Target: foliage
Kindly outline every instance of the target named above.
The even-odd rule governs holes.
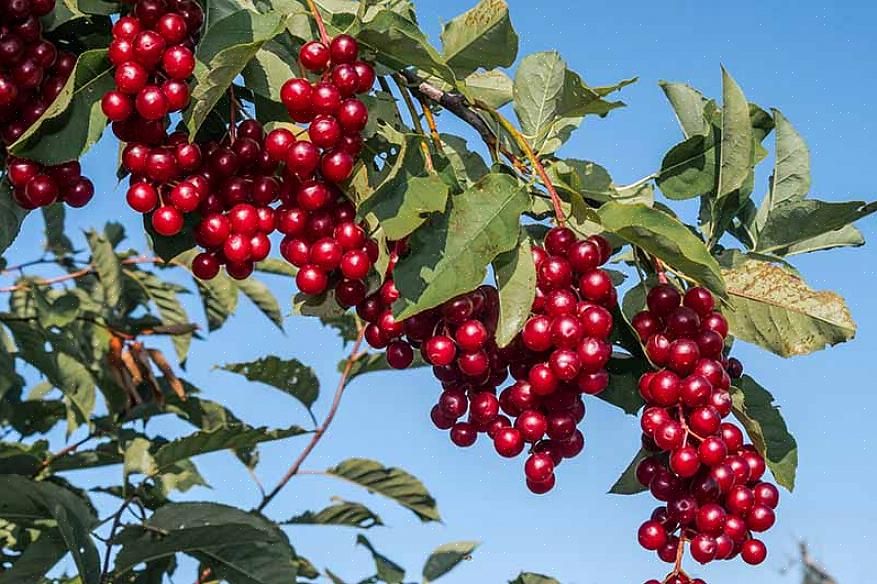
[[[661,83],[684,135],[663,157],[659,169],[631,186],[616,185],[607,170],[595,162],[561,156],[560,150],[587,117],[604,117],[626,105],[615,96],[635,78],[592,87],[554,51],[518,57],[518,38],[503,0],[486,0],[443,25],[440,49],[420,29],[411,1],[380,0],[358,3],[338,0],[317,3],[331,35],[343,31],[356,36],[382,77],[381,89],[370,97],[365,161],[357,167],[347,193],[381,242],[379,266],[390,262],[386,241],[407,240],[410,252],[398,259],[394,274],[400,296],[393,308],[398,320],[424,312],[493,278],[499,291],[499,345],[511,342],[530,312],[537,289],[530,248],[543,242],[547,217],[560,209],[576,234],[604,233],[613,241],[617,269],[651,283],[662,264],[673,283],[701,283],[725,301],[732,336],[784,357],[807,354],[854,338],[856,326],[841,295],[813,290],[791,264],[798,255],[865,243],[853,223],[877,210],[874,202],[835,203],[809,198],[810,164],[807,145],[782,112],[750,103],[728,71],[722,69],[722,104],[681,83]],[[284,326],[285,309],[259,278],[294,278],[296,271],[276,259],[260,263],[255,276],[241,283],[224,276],[206,282],[190,277],[193,240],[156,238],[151,251],[125,250],[123,228],[113,222],[75,242],[65,233],[62,208],[45,209],[46,250],[39,262],[57,271],[55,278],[20,277],[2,290],[9,302],[0,317],[0,522],[4,565],[0,582],[48,582],[47,575],[69,552],[81,583],[158,582],[175,572],[179,553],[195,559],[202,576],[237,583],[277,584],[324,577],[335,583],[346,582],[328,568],[322,573],[296,551],[283,525],[316,524],[365,530],[383,526],[380,516],[361,502],[336,500],[324,509],[299,511],[285,522],[274,521],[263,511],[285,481],[248,511],[208,502],[178,502],[177,494],[207,483],[195,464],[198,455],[230,449],[252,473],[258,468],[258,444],[273,440],[309,441],[289,480],[332,420],[312,429],[252,427],[219,403],[206,399],[181,373],[193,344],[226,325],[243,293],[267,318],[254,326]],[[299,47],[319,34],[305,0],[210,0],[197,56],[192,107],[176,119],[193,137],[220,138],[232,112],[254,115],[265,124],[280,122],[279,87],[293,75]],[[59,97],[8,152],[49,164],[79,158],[98,142],[111,140],[99,99],[114,84],[105,49],[110,39],[110,21],[130,8],[114,0],[65,0],[45,24],[55,38],[81,47],[76,69]],[[748,375],[734,388],[734,411],[781,485],[793,489],[798,447],[770,394]],[[366,459],[348,459],[321,473],[359,485],[409,510],[422,522],[440,521],[437,504],[425,486],[409,472]],[[278,389],[304,404],[312,421],[321,386],[311,367],[282,353],[218,368]],[[338,397],[353,377],[387,368],[381,354],[360,352],[363,324],[325,298],[296,301],[296,310],[336,329],[353,351],[342,365]],[[635,380],[648,364],[633,334],[616,334],[611,388],[600,397],[630,414],[641,408]],[[99,490],[120,500],[108,524],[100,523],[89,493],[76,487],[66,473],[107,466],[119,467],[119,481]],[[399,108],[408,93],[428,101],[429,114],[457,115],[476,130],[472,136],[422,134],[419,113]],[[4,276],[15,273],[6,254],[28,214],[13,203],[8,177],[0,180],[0,264]],[[434,582],[472,556],[476,542],[457,542],[440,546],[424,561],[422,581]],[[359,532],[355,542],[373,556],[375,573],[360,582],[402,583],[407,574]],[[766,138],[775,133],[773,172],[760,203],[755,197],[755,168],[769,156]],[[656,191],[671,201],[699,198],[700,212],[694,225],[655,198]],[[148,420],[173,415],[188,432],[172,440],[155,432]],[[610,491],[630,495],[641,490],[634,476],[642,451]],[[622,304],[626,318],[644,307],[644,284],[631,286]],[[70,444],[52,449],[43,436],[63,425]],[[513,584],[550,584],[556,579],[522,572]],[[196,293],[204,315],[190,316],[181,298]],[[520,130],[513,129],[498,108],[515,114]],[[472,137],[486,139],[485,148],[469,149]],[[170,343],[177,359],[166,358],[163,347]],[[235,91],[241,108],[225,97]]]

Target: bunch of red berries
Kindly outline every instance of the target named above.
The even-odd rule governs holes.
[[[636,315],[632,323],[644,344],[647,356],[659,370],[646,373],[639,380],[639,390],[646,403],[642,416],[643,444],[655,454],[641,462],[636,471],[637,479],[664,505],[654,511],[650,520],[640,527],[638,537],[643,548],[657,552],[661,559],[678,565],[665,582],[675,584],[703,583],[689,579],[677,562],[686,543],[692,557],[702,565],[717,560],[728,560],[740,555],[749,565],[764,562],[767,552],[764,543],[752,536],[773,527],[779,494],[775,486],[762,480],[766,467],[764,459],[752,445],[744,444],[744,433],[734,424],[721,421],[731,413],[730,379],[743,375],[739,360],[723,358],[724,340],[728,333],[727,321],[716,309],[711,292],[701,287],[691,287],[683,296],[673,287],[664,283],[652,289],[647,296],[648,309]]]
[[[0,0],[0,148],[14,142],[43,115],[48,107],[59,95],[75,67],[76,59],[74,55],[59,51],[53,43],[43,38],[40,18],[51,13],[55,7],[55,0]],[[88,203],[94,194],[94,187],[90,180],[81,176],[79,164],[75,161],[53,166],[45,166],[33,161],[11,157],[7,163],[8,176],[13,188],[13,198],[21,208],[34,209],[62,201],[74,207],[81,207]]]
[[[333,285],[336,299],[343,306],[355,306],[366,297],[365,279],[377,258],[377,246],[355,221],[355,212],[337,185],[349,179],[363,144],[362,132],[368,122],[368,112],[364,103],[352,96],[369,92],[376,78],[372,66],[358,59],[359,49],[356,40],[346,34],[334,38],[329,45],[316,41],[305,44],[300,51],[300,62],[305,70],[322,75],[316,84],[305,78],[289,79],[281,89],[281,99],[292,119],[300,123],[307,123],[307,140],[298,140],[292,132],[284,128],[274,129],[266,138],[266,151],[272,160],[283,163],[286,188],[282,206],[278,210],[277,227],[285,236],[280,247],[283,258],[299,268],[296,280],[300,292],[309,295],[319,295]]]
[[[143,136],[152,137],[163,132],[166,115],[182,110],[189,104],[189,88],[186,81],[192,75],[195,65],[194,48],[204,17],[202,10],[195,0],[137,0],[130,15],[124,16],[113,25],[113,38],[107,56],[115,67],[115,89],[106,93],[102,100],[102,111],[113,124],[114,133],[123,141],[150,142]]]
[[[609,378],[605,367],[612,352],[608,339],[614,323],[609,309],[618,301],[610,276],[598,267],[608,261],[612,248],[604,238],[596,236],[581,241],[567,228],[553,228],[547,235],[544,248],[534,248],[533,255],[538,274],[537,289],[531,317],[520,334],[506,348],[498,348],[495,339],[499,302],[496,289],[488,285],[398,323],[389,308],[399,295],[391,280],[357,307],[358,314],[369,323],[364,334],[371,347],[386,348],[387,362],[396,369],[410,366],[417,347],[445,388],[430,415],[437,428],[450,430],[451,441],[462,448],[473,445],[479,433],[487,433],[500,456],[512,458],[522,453],[528,443],[532,445],[524,469],[528,487],[535,493],[545,493],[555,485],[554,469],[563,459],[577,456],[584,447],[584,436],[577,427],[586,414],[582,394],[598,394],[608,386]],[[511,373],[516,382],[497,395],[497,390]]]

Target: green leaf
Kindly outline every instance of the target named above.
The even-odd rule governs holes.
[[[179,439],[167,443],[160,447],[153,455],[156,467],[154,474],[190,457],[217,451],[232,449],[237,450],[250,448],[262,442],[273,441],[301,435],[308,432],[297,426],[293,426],[283,429],[270,429],[263,427],[256,428],[242,424],[224,426],[208,431],[199,431]]]
[[[124,474],[127,482],[127,477],[132,474],[141,474],[149,476],[158,474],[159,468],[154,458],[150,452],[151,443],[147,438],[137,437],[129,442],[124,451],[124,457],[123,461],[124,469]]]
[[[758,233],[756,251],[763,253],[775,253],[786,248],[832,233],[856,221],[877,211],[877,203],[866,203],[862,201],[854,201],[835,203],[812,199],[787,199],[782,202],[773,205],[762,228]]]
[[[206,281],[195,279],[198,290],[201,297],[208,323],[208,330],[212,332],[221,328],[230,315],[234,313],[237,307],[238,295],[238,289],[236,284],[231,278],[224,274],[220,274],[216,278]]]
[[[665,155],[656,181],[663,194],[670,199],[681,200],[710,194],[714,191],[720,162],[719,157],[720,153],[717,134],[709,127],[705,134],[695,134],[675,146]]]
[[[66,326],[75,320],[78,316],[80,312],[80,301],[78,297],[72,294],[66,294],[56,297],[54,301],[49,302],[45,295],[40,291],[36,291],[35,296],[37,303],[37,313],[39,322],[42,327],[47,328],[57,327],[61,328]]]
[[[514,81],[514,108],[524,134],[533,144],[541,129],[553,121],[557,114],[558,103],[564,87],[566,64],[556,51],[531,54],[525,57],[518,66]]]
[[[297,273],[297,269],[293,266],[284,260],[276,258],[270,258],[256,263],[255,270],[261,272],[270,274],[290,277],[294,278]]]
[[[749,376],[745,375],[735,382],[732,393],[734,415],[743,425],[756,448],[762,454],[777,482],[791,492],[794,488],[798,459],[797,443],[789,432],[780,412],[780,408],[774,404],[774,397]]]
[[[486,70],[511,66],[517,57],[518,37],[512,26],[507,5],[503,0],[481,0],[475,7],[457,16],[444,25],[441,34],[444,58],[460,79],[481,68]]]
[[[386,354],[382,352],[371,352],[359,357],[353,364],[347,377],[347,384],[351,383],[356,377],[369,373],[392,370],[387,361]],[[413,363],[407,369],[411,369],[428,366],[419,353],[415,350]],[[347,359],[339,361],[337,368],[339,372],[343,372],[347,365]]]
[[[377,218],[387,237],[392,240],[400,240],[413,232],[426,221],[430,214],[445,210],[449,188],[439,175],[427,173],[421,146],[424,137],[407,133],[403,139],[397,159],[383,183],[366,199],[360,202],[358,211],[361,216],[372,214]]]
[[[718,186],[716,204],[736,190],[741,188],[751,173],[752,165],[753,134],[750,118],[749,104],[739,86],[723,66],[723,99],[721,149]]]
[[[487,266],[501,253],[512,249],[517,242],[518,226],[521,214],[529,204],[526,192],[513,177],[503,174],[489,174],[465,192],[450,198],[449,209],[442,215],[432,218],[411,236],[411,253],[399,262],[394,271],[395,282],[401,297],[394,305],[394,312],[399,320],[436,306],[453,297],[472,290],[484,281]]]
[[[470,150],[465,139],[451,134],[441,134],[443,150],[456,174],[459,183],[468,188],[474,184],[490,171],[480,154]]]
[[[140,563],[170,556],[180,552],[185,553],[211,569],[215,578],[234,584],[288,584],[296,581],[297,558],[285,535],[277,526],[260,515],[213,503],[167,503],[158,509],[146,522],[149,530],[137,525],[129,525],[119,535],[117,540],[122,546],[115,560],[114,574],[117,578]]]
[[[312,525],[327,525],[346,526],[366,529],[384,525],[380,517],[362,504],[340,500],[336,500],[333,504],[315,513],[308,511],[282,522],[283,525],[297,525],[301,524]]]
[[[441,545],[435,549],[427,559],[422,571],[423,578],[425,584],[436,580],[443,576],[452,570],[463,561],[471,559],[472,552],[478,547],[479,543],[472,541],[460,541]]]
[[[697,90],[686,84],[661,81],[659,83],[674,111],[685,136],[687,138],[697,135],[705,135],[709,132],[710,126],[705,117],[704,110],[709,101]]]
[[[498,109],[512,102],[514,98],[514,84],[511,78],[505,73],[499,70],[475,72],[467,76],[463,81],[461,91],[470,98],[486,104],[491,107]]]
[[[36,123],[31,126],[8,150],[14,155],[47,164],[56,164],[80,158],[100,137],[106,125],[106,118],[101,109],[101,99],[106,92],[115,88],[112,66],[108,59],[106,49],[86,51],[80,55],[75,68],[60,94]]]
[[[258,13],[247,10],[240,10],[229,15],[208,28],[200,42],[196,53],[197,63],[194,75],[195,79],[191,94],[191,105],[183,114],[183,120],[193,138],[210,112],[244,68],[266,42],[279,34],[285,27],[285,18],[276,12]]]
[[[726,311],[731,333],[738,338],[761,346],[783,357],[807,354],[851,339],[855,336],[856,326],[842,297],[832,292],[818,292],[811,289],[801,277],[781,265],[752,258],[745,258],[737,266],[723,270],[729,296],[733,302],[734,310]]]
[[[637,494],[645,491],[648,489],[641,485],[636,477],[636,470],[641,461],[649,457],[651,454],[641,447],[639,451],[635,456],[631,462],[608,492],[611,494],[628,495]]]
[[[422,522],[437,521],[441,520],[436,503],[423,484],[416,478],[402,469],[384,466],[376,461],[358,458],[352,458],[342,462],[336,466],[327,470],[327,474],[350,481],[366,488],[371,492],[380,494],[393,500],[414,513]]]
[[[98,522],[90,504],[72,491],[51,483],[39,482],[17,475],[0,475],[0,490],[3,494],[0,504],[0,517],[9,519],[21,525],[48,519],[56,520],[58,530],[66,548],[70,551],[83,584],[100,584],[100,559],[94,543],[89,534]]]
[[[249,278],[237,282],[238,289],[246,295],[262,312],[273,323],[281,330],[284,330],[283,325],[284,318],[277,300],[266,285],[253,278]]]
[[[21,225],[28,213],[12,199],[12,188],[5,176],[0,181],[0,254],[3,254],[16,238],[20,230]]]
[[[305,365],[296,359],[285,360],[272,355],[255,361],[226,364],[219,369],[243,375],[247,380],[263,383],[276,388],[296,398],[310,410],[319,395],[319,381],[313,369]]]
[[[665,212],[642,204],[628,205],[611,202],[603,205],[598,211],[602,224],[607,231],[614,233],[662,260],[670,266],[703,285],[722,298],[727,298],[725,285],[719,265],[709,252],[702,240],[693,233],[683,224]]]
[[[843,247],[858,247],[865,244],[865,238],[859,230],[850,224],[840,229],[794,244],[777,252],[785,257],[794,255]]]
[[[536,271],[530,241],[522,230],[517,248],[499,255],[492,263],[499,295],[499,319],[496,331],[496,342],[499,347],[506,347],[522,329],[530,314],[536,291]]]
[[[758,211],[756,222],[756,231],[760,232],[778,204],[804,199],[809,192],[811,183],[809,150],[805,142],[792,125],[778,109],[772,109],[776,130],[776,152],[774,168],[770,181],[770,188]]]
[[[87,233],[87,238],[92,254],[92,261],[104,292],[104,299],[111,308],[118,307],[122,293],[122,270],[120,262],[112,246],[105,236],[92,230]]]
[[[376,578],[380,581],[389,584],[402,584],[405,575],[405,571],[402,567],[378,552],[364,535],[360,534],[356,538],[356,543],[367,548],[372,555],[376,566],[377,573]]]
[[[522,572],[516,579],[510,582],[510,584],[561,584],[558,580],[541,574],[526,572]]]
[[[178,297],[179,287],[172,283],[163,281],[153,273],[140,270],[124,269],[124,273],[141,287],[150,300],[154,302],[159,312],[161,323],[165,325],[183,325],[190,324],[190,320]],[[188,334],[173,335],[172,339],[177,355],[181,362],[185,362],[188,352],[192,337],[192,333]]]
[[[640,376],[648,370],[648,363],[644,360],[631,357],[626,357],[616,354],[608,362],[607,367],[610,377],[609,386],[596,397],[622,409],[627,414],[636,415],[644,403],[638,389],[638,383]]]
[[[545,169],[557,189],[574,197],[582,197],[601,202],[619,198],[619,194],[612,182],[611,177],[606,169],[595,163],[588,161],[574,159],[555,160]]]
[[[415,67],[450,84],[454,84],[455,75],[443,58],[430,44],[428,39],[416,24],[397,13],[385,8],[364,24],[357,37],[359,44],[374,53],[376,61],[392,70],[401,70],[411,66]]]
[[[41,208],[45,224],[46,244],[46,250],[58,256],[63,256],[72,252],[73,248],[72,241],[64,234],[65,210],[65,206],[60,203]]]

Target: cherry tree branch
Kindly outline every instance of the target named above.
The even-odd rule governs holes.
[[[272,490],[263,497],[255,511],[262,512],[268,505],[295,475],[299,474],[301,467],[325,434],[334,419],[338,409],[351,372],[354,364],[365,354],[359,350],[365,335],[365,327],[360,327],[358,335],[344,366],[332,403],[326,417],[321,425],[316,430],[310,441],[277,484]]]
[[[29,288],[33,286],[41,287],[48,286],[80,278],[95,272],[96,268],[93,264],[89,265],[79,270],[57,277],[39,280],[32,282],[4,287],[0,287],[0,293],[7,293]],[[139,256],[141,257],[129,258],[121,261],[121,265],[152,264],[166,264],[165,260],[155,257]]]

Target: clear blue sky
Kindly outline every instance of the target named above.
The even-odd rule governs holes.
[[[813,156],[813,194],[827,200],[875,198],[870,172],[875,161],[873,97],[877,92],[877,38],[873,33],[877,7],[871,2],[647,2],[639,0],[595,4],[572,0],[541,2],[510,0],[513,20],[521,37],[521,54],[556,49],[591,84],[606,84],[637,74],[641,82],[623,91],[628,107],[603,120],[589,120],[562,153],[604,164],[619,183],[631,182],[655,170],[664,152],[681,136],[657,83],[661,79],[689,82],[714,97],[720,93],[719,63],[725,63],[752,102],[780,108],[807,139]],[[654,506],[648,495],[629,498],[604,495],[638,447],[637,420],[592,399],[587,405],[585,454],[558,469],[558,488],[545,498],[529,495],[522,482],[522,461],[501,461],[485,441],[466,451],[453,447],[445,434],[431,427],[427,414],[439,390],[426,370],[364,377],[351,385],[331,432],[306,465],[321,470],[348,456],[361,456],[404,467],[422,479],[438,500],[445,524],[421,526],[412,515],[352,487],[316,477],[297,477],[267,511],[276,520],[326,505],[333,494],[370,504],[390,526],[367,534],[381,551],[410,569],[409,580],[417,580],[423,560],[433,547],[452,540],[475,539],[484,542],[473,558],[442,581],[449,583],[501,582],[521,569],[550,573],[565,583],[641,582],[664,574],[664,565],[636,546],[635,531]],[[775,394],[800,445],[799,487],[792,496],[784,492],[777,525],[766,537],[771,553],[766,565],[754,570],[739,562],[714,564],[704,572],[710,584],[731,584],[749,578],[767,584],[795,581],[778,573],[794,555],[797,538],[807,538],[815,555],[844,583],[872,581],[875,536],[873,453],[877,447],[874,430],[877,324],[874,293],[877,227],[867,220],[859,225],[872,243],[864,248],[805,256],[797,263],[814,287],[835,289],[846,297],[860,328],[855,342],[808,357],[785,361],[740,343],[737,352],[751,374]],[[308,320],[290,319],[283,337],[247,304],[238,316],[206,343],[195,343],[187,375],[211,397],[229,405],[249,422],[281,426],[308,420],[298,404],[267,388],[242,383],[232,375],[210,370],[212,365],[275,353],[312,363],[325,382],[317,413],[324,411],[335,382],[341,343]],[[109,138],[88,157],[88,170],[100,188],[97,200],[84,211],[71,213],[70,226],[81,229],[111,219],[127,223],[133,245],[143,246],[137,220],[127,209],[113,177],[116,146]],[[362,548],[353,548],[354,532],[341,528],[299,528],[290,530],[292,541],[305,556],[352,581],[369,574],[371,559]],[[185,499],[216,499],[249,508],[259,495],[244,470],[223,452],[198,460],[214,490],[192,490]],[[264,446],[259,475],[270,485],[282,474],[303,443],[292,441]],[[469,6],[463,0],[417,1],[420,22],[436,37],[441,23]],[[10,256],[25,259],[41,240],[39,219],[31,218]],[[272,286],[283,303],[293,294],[290,283],[278,280]],[[117,475],[102,473],[93,484],[109,484]],[[758,182],[760,195],[766,185],[765,175]]]

